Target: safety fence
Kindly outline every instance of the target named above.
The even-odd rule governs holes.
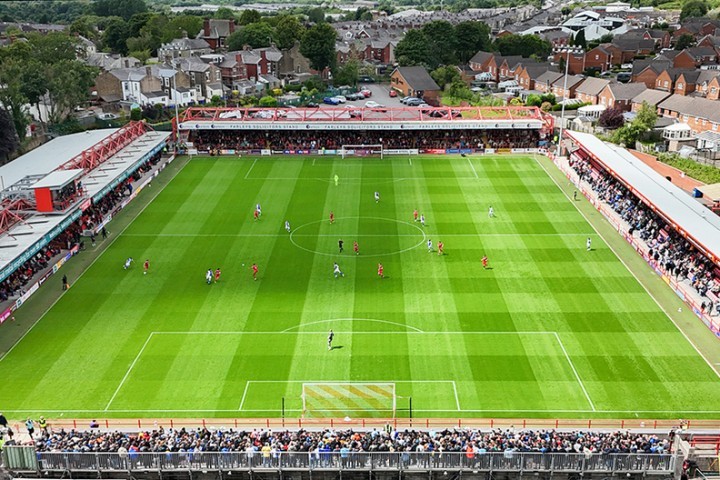
[[[144,453],[132,452],[110,453],[34,453],[33,447],[10,447],[5,449],[5,465],[12,471],[32,470],[37,471],[126,471],[221,470],[226,471],[239,470],[248,471],[268,469],[275,470],[392,470],[424,471],[435,470],[565,472],[586,472],[666,474],[674,470],[677,459],[673,454],[638,454],[548,453],[509,451],[481,453],[450,452],[402,452],[398,453],[382,452],[317,451],[309,452],[189,452]]]

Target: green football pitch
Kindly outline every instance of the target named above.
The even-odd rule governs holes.
[[[532,156],[489,156],[485,157],[301,158],[193,158],[73,285],[0,362],[0,404],[6,415],[38,414],[89,417],[278,417],[284,399],[286,417],[407,417],[411,400],[415,417],[473,417],[658,418],[720,416],[720,383],[717,375]],[[205,271],[222,268],[221,281],[207,285]],[[412,219],[415,208],[427,218],[424,226]],[[326,342],[330,328],[336,334],[330,351]],[[122,269],[127,256],[136,259],[130,270]],[[337,262],[345,276],[333,276],[333,262]],[[263,213],[256,222],[252,213],[259,202]],[[258,281],[253,281],[252,263],[259,265]],[[445,244],[445,255],[437,254],[437,241]],[[384,265],[385,278],[377,276],[378,262]],[[143,260],[151,261],[148,275],[143,274]],[[490,261],[487,270],[480,263],[485,254]],[[291,222],[292,233],[285,232],[284,220]],[[592,238],[592,251],[586,251],[586,238]]]

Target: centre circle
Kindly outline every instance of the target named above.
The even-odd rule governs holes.
[[[397,254],[402,253],[423,245],[426,240],[426,236],[419,224],[389,218],[357,216],[359,217],[336,217],[335,222],[331,224],[328,219],[314,221],[301,225],[293,230],[290,236],[291,243],[302,250],[324,256],[354,255],[353,242],[358,241],[359,256],[367,258]],[[343,241],[344,252],[340,253],[339,247],[339,240]]]

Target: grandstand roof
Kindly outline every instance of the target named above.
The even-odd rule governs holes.
[[[70,170],[60,170],[51,172],[36,183],[31,186],[34,188],[41,188],[45,187],[49,188],[65,186],[67,184],[84,173],[84,169],[72,169]]]
[[[117,131],[119,129],[98,129],[59,137],[19,157],[13,161],[0,167],[0,178],[2,178],[2,189],[7,188],[29,175],[44,175],[50,172],[80,153],[96,144],[109,135]]]
[[[66,175],[73,177],[84,170],[79,169],[61,170],[56,169],[81,153],[106,139],[119,129],[106,129],[60,137],[0,168],[0,173],[18,181],[27,175],[33,174],[39,177],[31,183],[35,185],[49,178],[50,183],[56,183],[67,179]],[[4,235],[0,236],[0,282],[4,279],[41,248],[49,243],[55,235],[72,223],[80,214],[80,206],[76,206],[63,214],[46,215],[35,213],[24,222],[16,224]],[[98,167],[82,176],[81,180],[88,196],[96,200],[100,198],[122,181],[154,151],[161,149],[171,132],[147,131],[117,152]]]
[[[605,143],[593,135],[568,130],[568,135],[579,143],[586,152],[624,183],[631,191],[668,220],[679,232],[705,251],[715,263],[720,263],[720,217],[707,208],[625,149]]]

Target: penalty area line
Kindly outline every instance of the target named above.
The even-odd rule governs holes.
[[[156,332],[151,332],[148,336],[145,342],[133,361],[126,372],[120,383],[113,394],[105,408],[104,411],[108,411],[110,406],[116,397],[122,387],[129,376],[132,370],[147,346],[150,340]]]
[[[250,173],[253,169],[257,161],[257,157],[253,162],[250,168],[246,173],[244,177],[244,179],[248,179],[250,177],[248,177]]]

